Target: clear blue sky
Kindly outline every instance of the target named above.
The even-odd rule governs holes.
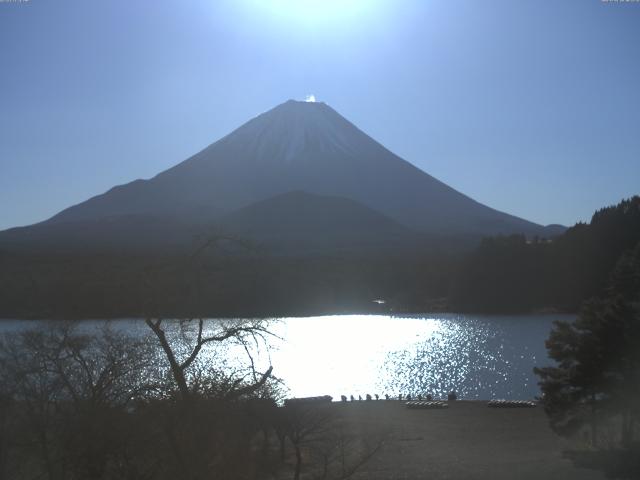
[[[620,3],[597,0],[438,0],[171,0],[18,0],[0,3],[0,229],[40,221],[66,207],[133,179],[150,177],[184,159],[256,115],[288,99],[315,94],[391,150],[455,188],[487,205],[537,222],[570,224],[589,219],[593,210],[640,192],[640,3]]]

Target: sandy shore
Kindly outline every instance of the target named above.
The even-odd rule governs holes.
[[[569,445],[550,430],[542,408],[516,409],[487,408],[487,401],[455,401],[446,410],[409,410],[399,400],[344,403],[334,403],[333,407],[355,431],[371,437],[385,437],[385,443],[379,452],[352,479],[400,479],[407,480],[430,479],[479,479],[506,480],[525,479],[564,480],[577,479],[588,480],[606,478],[601,472],[576,468],[570,461],[563,458],[562,453]]]

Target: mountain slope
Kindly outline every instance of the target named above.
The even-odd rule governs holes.
[[[235,210],[280,194],[292,191],[305,191],[313,194],[344,197],[358,202],[411,228],[431,233],[483,235],[505,233],[520,233],[546,235],[544,227],[487,207],[456,191],[397,156],[372,139],[325,104],[289,101],[257,117],[185,161],[149,180],[139,180],[123,185],[63,211],[47,221],[56,223],[132,214],[177,215],[185,221],[200,223],[218,219]]]
[[[298,191],[278,195],[235,211],[221,220],[220,227],[222,231],[235,234],[241,238],[252,240],[272,252],[297,253],[349,251],[354,252],[395,249],[417,245],[420,236],[416,233],[387,217],[352,200],[339,197],[322,196]]]
[[[30,226],[13,228],[0,232],[0,248],[8,249],[12,251],[62,253],[66,252],[70,253],[87,251],[134,252],[163,252],[196,247],[195,240],[202,228],[175,217],[146,214],[128,214],[107,216],[88,219],[71,220],[62,222],[44,222]]]

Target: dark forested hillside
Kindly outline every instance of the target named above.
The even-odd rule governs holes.
[[[169,316],[255,316],[328,314],[346,312],[421,312],[439,310],[479,312],[525,312],[546,310],[576,311],[582,301],[602,291],[620,257],[640,242],[640,197],[633,198],[596,212],[589,224],[578,224],[558,237],[547,239],[507,236],[486,238],[470,253],[452,240],[443,248],[444,239],[431,244],[426,237],[415,249],[335,251],[331,254],[270,255],[258,250],[217,243],[196,257],[191,254],[162,254],[155,252],[127,254],[110,251],[99,253],[0,251],[0,317],[68,318],[142,316],[152,313]],[[386,300],[383,305],[373,302],[379,299]]]
[[[391,256],[358,256],[273,257],[258,255],[240,255],[222,252],[217,249],[197,260],[187,256],[180,256],[56,255],[0,254],[0,318],[96,318],[144,316],[151,314],[170,316],[254,316],[307,315],[355,312],[424,311],[443,308],[456,262],[456,255],[442,252]],[[385,299],[385,305],[373,303],[378,299]]]
[[[640,241],[640,197],[636,196],[616,205],[601,209],[594,214],[589,224],[579,223],[554,239],[527,239],[523,236],[496,237],[484,239],[479,246],[463,263],[453,287],[452,304],[458,309],[470,311],[526,311],[549,308],[571,311],[576,311],[582,301],[602,291],[618,259],[627,251],[635,247]]]

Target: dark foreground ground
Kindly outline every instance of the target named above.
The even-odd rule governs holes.
[[[540,407],[524,409],[490,409],[484,401],[457,401],[445,410],[409,410],[399,401],[372,401],[342,404],[336,403],[332,406],[356,432],[372,437],[385,439],[382,448],[351,478],[362,479],[400,479],[407,480],[430,479],[487,479],[495,480],[534,479],[539,480],[602,479],[607,478],[600,472],[575,467],[570,460],[563,458],[563,452],[571,446],[551,431],[544,413]]]

